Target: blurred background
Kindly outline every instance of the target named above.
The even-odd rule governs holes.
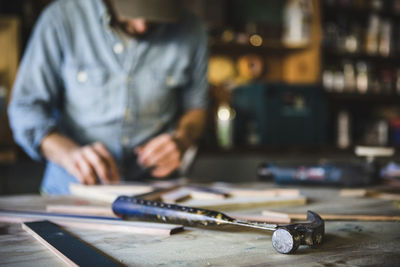
[[[315,160],[337,158],[344,160],[355,160],[354,150],[356,146],[392,147],[396,150],[400,144],[400,0],[196,0],[183,1],[184,5],[203,19],[208,28],[210,57],[209,61],[210,103],[208,126],[199,146],[197,159],[186,175],[190,177],[208,180],[222,180],[227,179],[241,181],[258,179],[260,164],[273,159],[306,159]],[[0,194],[10,194],[38,192],[43,169],[43,163],[32,162],[13,142],[7,119],[6,109],[18,65],[33,27],[41,11],[51,0],[16,0],[0,2]],[[395,159],[395,155],[387,161]]]

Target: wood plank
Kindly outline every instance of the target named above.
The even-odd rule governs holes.
[[[318,213],[322,218],[323,219],[329,221],[400,221],[400,216],[380,215],[368,215],[346,214],[330,214]],[[306,213],[287,213],[288,216],[293,220],[306,220]],[[268,214],[269,211],[266,213],[263,210],[262,214],[267,214]]]
[[[132,221],[126,221],[114,218],[86,216],[59,214],[54,214],[42,212],[12,211],[6,211],[2,210],[0,213],[0,222],[16,223],[27,222],[38,220],[48,220],[67,227],[76,227],[86,229],[92,229],[108,231],[113,231],[134,234],[156,235],[160,235],[162,236],[174,234],[183,231],[183,225],[178,225],[159,223]]]
[[[153,191],[153,187],[148,185],[140,185],[142,184],[134,185],[127,184],[105,185],[91,185],[75,184],[71,184],[69,188],[72,195],[77,196],[88,199],[102,202],[111,204],[118,196],[123,195],[127,195],[131,196],[148,193]]]
[[[377,193],[376,197],[375,195],[372,196],[380,199],[388,200],[391,200],[400,201],[400,194],[392,193],[388,193],[380,192],[382,193]]]
[[[99,216],[112,217],[117,218],[109,207],[90,206],[70,205],[48,205],[46,208],[47,212],[65,213],[77,215],[84,215]],[[263,215],[248,215],[233,213],[229,213],[228,215],[234,218],[241,220],[245,220],[257,222],[274,223],[289,223],[292,221],[287,214],[283,213],[263,211]],[[175,198],[170,199],[170,202],[168,202],[169,198],[167,198],[164,202],[173,204],[175,199]]]
[[[300,190],[296,189],[266,189],[262,190],[256,189],[226,189],[226,190],[229,195],[241,197],[264,197],[285,196],[300,196]]]
[[[339,195],[342,197],[370,197],[388,200],[400,200],[400,194],[396,193],[382,192],[375,190],[370,190],[363,188],[359,188],[361,189],[344,189],[340,190]]]
[[[172,185],[168,187],[160,187],[162,188],[153,187],[156,188],[152,191],[142,194],[135,195],[135,197],[141,198],[143,199],[157,201],[161,201],[164,194],[168,194],[168,193],[177,189],[181,186],[178,185]]]
[[[65,205],[49,205],[45,207],[48,212],[65,213],[77,215],[105,216],[117,218],[109,207],[89,206]],[[266,211],[263,211],[263,215],[249,215],[233,213],[229,213],[228,215],[234,218],[241,220],[245,220],[257,222],[274,223],[290,223],[291,220],[287,214],[274,212],[270,212],[266,215]],[[174,202],[163,201],[171,204]]]
[[[241,214],[229,213],[227,215],[236,219],[241,220],[256,222],[261,223],[270,223],[283,224],[287,224],[291,222],[291,220],[288,216],[287,218],[277,217],[265,215],[247,215]]]
[[[339,196],[342,197],[365,197],[367,194],[367,190],[363,188],[358,188],[356,189],[341,189],[339,192]]]
[[[271,189],[258,192],[258,196],[254,196],[254,192],[258,190],[248,190],[244,195],[242,191],[242,196],[235,196],[226,198],[222,198],[220,193],[216,199],[207,199],[202,198],[198,199],[191,198],[186,201],[182,202],[183,205],[203,208],[216,209],[232,209],[250,208],[262,206],[281,205],[304,205],[306,202],[306,198],[300,194],[299,190],[295,189]],[[78,196],[100,201],[111,204],[119,195],[140,195],[140,191],[149,191],[153,188],[151,187],[119,185],[101,185],[89,186],[78,184],[73,184],[71,187],[71,193]],[[231,191],[227,193],[231,196]],[[190,185],[186,188],[190,189]],[[239,188],[236,192],[240,192]],[[224,190],[222,194],[226,194]],[[191,197],[193,193],[191,190]],[[215,193],[213,197],[215,198]]]
[[[187,185],[188,190],[190,190],[192,198],[205,199],[223,199],[231,196],[229,194],[225,189],[221,189],[211,186],[191,185]]]
[[[181,188],[164,194],[162,194],[161,199],[164,202],[173,204],[179,202],[187,200],[191,197],[191,192],[185,188]]]
[[[46,210],[47,212],[56,213],[62,213],[78,215],[99,216],[115,218],[117,218],[117,217],[113,212],[111,206],[101,206],[81,205],[48,205],[46,206]]]
[[[307,201],[306,197],[302,196],[294,196],[296,197],[288,196],[280,196],[276,197],[235,197],[218,200],[201,200],[191,199],[182,203],[182,205],[210,209],[221,209],[225,210],[232,209],[240,209],[261,207],[265,206],[288,205],[304,205]]]
[[[64,262],[71,266],[119,266],[115,261],[104,255],[80,240],[65,231],[55,224],[48,221],[39,221],[37,222],[22,223],[22,228],[30,234],[42,244],[46,247]]]
[[[190,193],[191,198],[195,199],[204,200],[214,200],[214,199],[218,200],[227,198],[228,197],[224,194],[216,192],[202,190],[192,189]]]
[[[291,219],[288,214],[279,212],[276,212],[265,210],[263,212],[262,210],[262,215],[266,217],[266,220],[270,221],[274,221],[276,223],[282,224],[289,223],[292,221],[292,217]]]

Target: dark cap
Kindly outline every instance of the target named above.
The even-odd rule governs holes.
[[[116,12],[119,17],[130,18],[142,18],[154,22],[174,22],[178,20],[181,14],[181,9],[180,0],[112,0],[113,5]]]

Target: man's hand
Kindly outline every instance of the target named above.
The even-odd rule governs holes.
[[[64,162],[64,166],[68,172],[78,179],[81,183],[90,185],[99,183],[98,177],[102,183],[107,184],[111,182],[116,182],[120,179],[116,163],[111,155],[102,143],[97,142],[97,143],[74,149],[68,153],[63,161]]]
[[[43,154],[47,159],[56,163],[63,167],[80,182],[84,184],[96,184],[100,182],[105,183],[116,182],[120,179],[117,165],[112,156],[103,144],[98,142],[81,147],[67,137],[56,132],[52,132],[44,138],[41,144],[41,150]]]
[[[163,134],[156,137],[134,151],[138,154],[138,162],[145,168],[153,168],[151,174],[155,177],[164,177],[170,174],[180,166],[183,154],[200,136],[205,126],[206,112],[203,108],[188,110],[180,119],[176,130],[173,136],[169,134]]]
[[[181,159],[183,151],[179,147],[177,142],[171,135],[167,134],[163,134],[154,138],[144,145],[139,147],[135,151],[138,156],[138,161],[141,166],[145,168],[153,168],[151,174],[155,177],[161,178],[166,176],[170,174],[179,167],[181,163]]]

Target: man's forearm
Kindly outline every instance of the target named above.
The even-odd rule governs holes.
[[[46,159],[62,166],[65,166],[66,163],[63,161],[66,159],[66,155],[70,154],[74,150],[79,148],[78,144],[77,144],[69,138],[57,132],[52,132],[43,138],[40,148],[43,155]]]
[[[184,151],[196,142],[202,134],[204,130],[206,119],[206,113],[205,109],[194,109],[190,110],[183,115],[180,120],[177,128],[175,132],[174,137],[178,143],[179,146],[181,146],[180,149]]]
[[[43,155],[49,160],[60,165],[79,181],[86,184],[94,184],[98,183],[100,178],[102,183],[116,182],[120,179],[117,165],[114,159],[105,146],[101,143],[97,142],[83,146],[80,146],[68,137],[56,132],[52,132],[44,138],[41,144],[41,150]]]

